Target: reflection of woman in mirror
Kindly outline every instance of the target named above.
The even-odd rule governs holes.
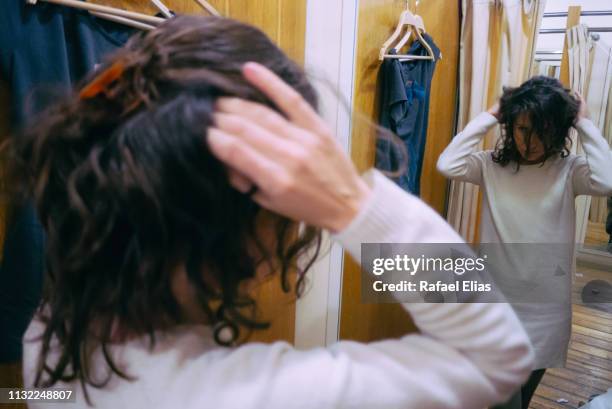
[[[612,194],[612,156],[607,142],[589,118],[584,100],[579,95],[573,96],[557,79],[540,76],[527,81],[519,87],[505,89],[498,104],[474,118],[453,140],[439,158],[438,169],[449,178],[481,185],[484,197],[482,212],[480,242],[485,243],[568,243],[573,248],[576,220],[574,200],[577,195],[589,195],[604,196]],[[526,408],[546,368],[564,366],[571,331],[571,302],[540,304],[535,300],[530,304],[513,305],[530,336],[536,351],[536,368],[529,380],[509,405]],[[503,133],[494,150],[473,152],[487,131],[499,123]],[[575,126],[586,155],[578,156],[570,153],[571,143],[569,132]],[[568,295],[571,287],[571,274],[565,274],[566,284]],[[572,271],[572,265],[562,266],[564,271]]]
[[[298,256],[317,243],[321,229],[329,230],[358,260],[361,242],[461,242],[461,238],[437,213],[374,170],[361,177],[317,112],[317,97],[304,72],[258,29],[226,18],[175,17],[149,33],[136,36],[76,94],[54,106],[14,144],[47,234],[48,279],[44,300],[24,339],[24,376],[26,385],[70,387],[77,396],[76,408],[85,408],[85,389],[95,407],[216,408],[357,408],[396,407],[457,409],[487,406],[506,399],[529,374],[533,356],[527,337],[511,308],[504,304],[406,304],[422,332],[370,345],[343,341],[332,346],[300,351],[284,341],[270,344],[237,342],[236,330],[262,327],[249,313],[258,304],[249,291],[274,271],[278,285],[289,292]],[[279,307],[285,300],[268,300]]]

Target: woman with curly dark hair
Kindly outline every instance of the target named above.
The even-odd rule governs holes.
[[[480,236],[480,243],[533,244],[544,244],[563,252],[550,269],[538,271],[537,279],[533,272],[518,273],[510,268],[494,278],[510,300],[524,298],[529,302],[513,302],[513,306],[529,335],[536,351],[536,369],[522,391],[513,400],[516,407],[528,408],[530,399],[546,368],[564,366],[571,332],[571,275],[573,264],[576,219],[574,201],[577,195],[609,195],[612,191],[612,155],[610,148],[598,129],[589,119],[585,102],[580,95],[573,95],[555,78],[536,76],[515,88],[506,88],[498,104],[475,118],[453,140],[440,157],[437,165],[440,172],[452,179],[469,182],[482,186],[483,200]],[[474,151],[484,135],[499,122],[501,126],[501,136],[494,150]],[[578,130],[585,155],[575,155],[570,153],[572,143],[569,130],[572,126]],[[553,302],[544,296],[546,286],[555,293]],[[525,284],[520,292],[528,292],[532,297],[517,293],[518,284]],[[515,256],[519,268],[524,261]],[[539,286],[541,278],[545,276],[546,284]],[[512,246],[505,246],[509,252]]]
[[[26,195],[34,201],[48,237],[46,289],[43,301],[24,338],[24,377],[26,386],[71,388],[77,397],[69,408],[168,408],[416,408],[480,408],[504,400],[528,375],[532,361],[532,347],[511,308],[505,304],[405,304],[422,332],[369,345],[342,341],[328,348],[299,351],[283,341],[271,344],[243,343],[242,330],[255,330],[265,324],[253,319],[254,302],[248,291],[265,277],[276,274],[284,290],[289,292],[297,257],[310,257],[298,277],[297,289],[315,255],[305,250],[319,247],[321,229],[327,229],[358,261],[361,242],[462,242],[459,236],[431,209],[374,170],[361,177],[316,111],[316,96],[303,71],[256,28],[228,19],[183,16],[171,19],[149,33],[136,36],[87,80],[74,95],[50,108],[29,131],[14,140],[11,150],[18,160],[12,170],[25,176]],[[44,406],[30,401],[30,409]]]

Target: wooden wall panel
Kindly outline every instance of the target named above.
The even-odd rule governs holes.
[[[304,60],[305,33],[306,15],[306,0],[209,0],[210,4],[214,6],[222,15],[252,24],[260,28],[286,52],[293,59],[303,65]],[[157,10],[149,0],[96,0],[92,2],[150,14],[156,14]],[[193,0],[165,0],[164,3],[172,10],[178,13],[185,13],[207,15],[209,14]]]
[[[278,43],[280,32],[279,28],[280,24],[279,18],[280,14],[279,12],[280,0],[231,0],[229,3],[229,15],[233,18],[253,24],[264,30],[269,37]]]
[[[444,178],[436,172],[435,165],[438,156],[451,139],[454,127],[459,29],[459,1],[421,0],[416,11],[422,16],[427,30],[442,51],[443,59],[438,62],[432,84],[427,142],[421,181],[422,198],[442,214],[447,186]],[[395,28],[399,17],[407,2],[402,0],[361,0],[359,6],[355,71],[354,108],[354,119],[362,116],[377,123],[379,115],[380,87],[378,54],[381,46]],[[357,264],[347,255],[343,275],[340,338],[362,341],[370,341],[388,337],[394,337],[416,330],[406,311],[396,304],[362,304],[360,300],[361,288],[360,270]],[[374,166],[375,150],[375,129],[357,118],[353,123],[351,155],[361,172]]]
[[[357,28],[357,41],[355,67],[353,111],[357,116],[362,115],[368,120],[377,122],[379,114],[379,74],[380,62],[378,58],[380,47],[393,31],[397,24],[399,15],[406,5],[404,0],[360,0],[359,5],[359,10]],[[351,143],[351,157],[361,172],[374,166],[375,148],[375,130],[365,122],[358,119],[354,121]]]
[[[305,58],[305,44],[306,22],[306,0],[279,0],[279,35],[277,42],[282,49],[287,53],[289,57],[298,63],[303,66]]]
[[[405,6],[405,1],[397,0],[390,1],[370,0],[361,0],[359,4],[355,69],[355,82],[353,109],[356,118],[362,115],[368,120],[377,122],[379,115],[379,65],[378,54],[381,46],[395,28],[400,14]],[[408,314],[398,304],[362,304],[360,300],[361,288],[360,268],[349,256],[345,256],[345,265],[343,273],[342,298],[340,326],[340,338],[366,342],[382,338],[399,336],[414,329]],[[358,119],[353,121],[353,132],[351,142],[351,156],[360,171],[364,171],[374,166],[376,131],[366,122]]]
[[[423,17],[427,30],[441,50],[443,59],[437,63],[432,83],[428,124],[428,132],[421,179],[421,198],[439,213],[444,215],[446,206],[447,184],[446,179],[436,170],[436,163],[439,156],[450,142],[454,134],[455,127],[456,105],[458,94],[458,85],[457,81],[459,57],[460,21],[459,1],[424,0],[419,2],[417,10],[419,15]]]

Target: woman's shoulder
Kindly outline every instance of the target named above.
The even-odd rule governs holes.
[[[563,170],[567,170],[571,171],[582,164],[587,164],[586,159],[583,155],[576,154],[571,152],[564,156],[559,155],[551,160],[552,166],[558,167],[560,171]]]

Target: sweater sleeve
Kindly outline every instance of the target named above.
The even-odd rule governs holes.
[[[479,409],[503,401],[517,389],[527,377],[532,367],[533,352],[527,337],[511,308],[505,303],[443,304],[416,304],[402,304],[412,316],[421,333],[367,344],[349,341],[340,341],[330,347],[299,351],[286,342],[278,342],[270,345],[248,344],[234,350],[221,362],[213,362],[204,358],[191,372],[183,373],[182,389],[199,390],[198,396],[194,396],[188,407],[210,407],[202,404],[214,402],[219,390],[241,390],[232,396],[231,407],[252,408],[396,408]],[[456,232],[433,210],[417,198],[406,193],[377,171],[373,170],[364,176],[374,189],[369,201],[347,228],[335,237],[355,259],[359,260],[361,242],[429,242],[446,243],[462,241]]]
[[[575,195],[584,195],[607,196],[612,195],[612,152],[610,147],[595,124],[590,120],[586,118],[581,118],[576,124],[576,128],[579,132],[582,145],[585,152],[585,156],[580,156],[576,158],[572,178]]]
[[[437,168],[442,174],[451,179],[468,182],[479,185],[482,181],[482,152],[473,152],[480,140],[490,128],[497,124],[497,120],[494,116],[487,112],[483,112],[470,121],[463,131],[456,135],[440,156],[437,163]]]

